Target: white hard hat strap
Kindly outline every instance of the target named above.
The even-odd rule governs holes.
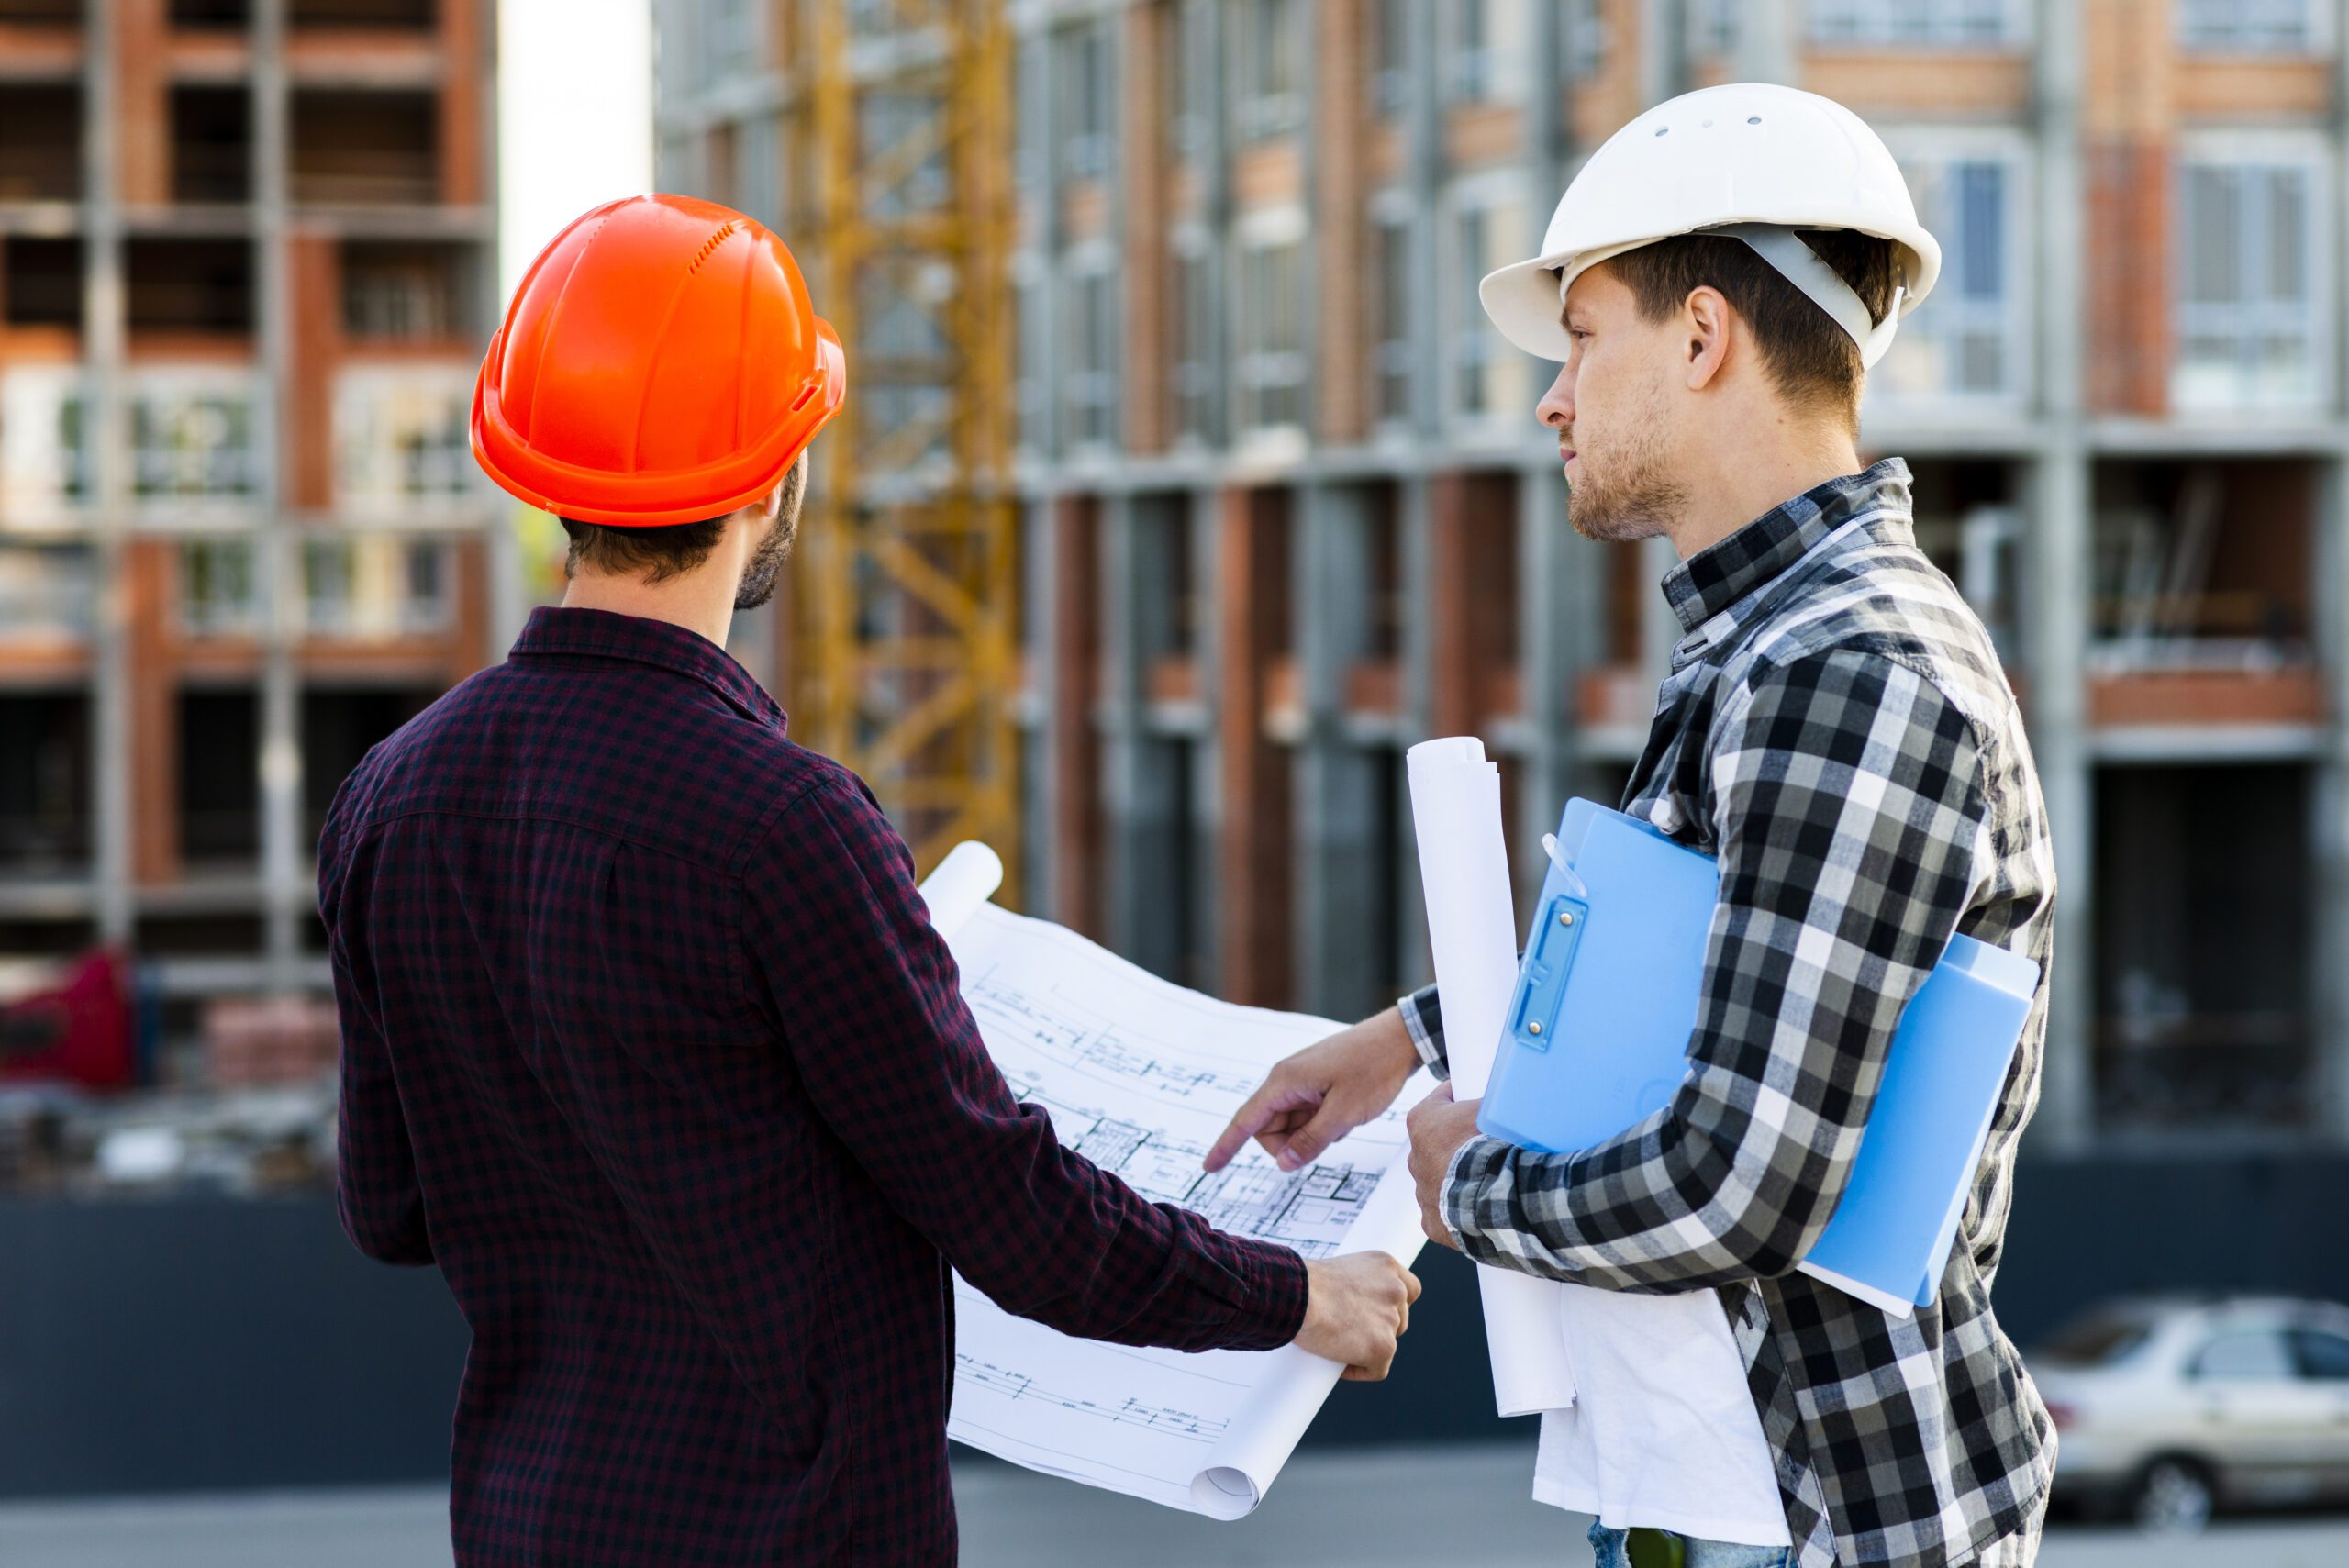
[[[1883,321],[1876,324],[1854,290],[1789,227],[1746,222],[1699,231],[1733,238],[1745,243],[1811,300],[1852,337],[1861,351],[1864,367],[1873,367],[1888,347],[1898,328],[1906,285],[1897,287]]]

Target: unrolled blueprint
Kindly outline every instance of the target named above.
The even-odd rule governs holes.
[[[1400,1113],[1430,1086],[1416,1079],[1392,1112],[1341,1141],[1318,1164],[1284,1173],[1253,1144],[1214,1175],[1201,1169],[1203,1152],[1275,1062],[1340,1027],[1327,1019],[1231,1006],[1160,980],[1063,929],[980,904],[963,918],[941,918],[985,1042],[1019,1098],[1049,1113],[1062,1140],[1151,1198],[1188,1207],[1224,1229],[1287,1245],[1309,1259],[1377,1247],[1408,1263],[1421,1241]],[[1083,1341],[1003,1311],[957,1277],[957,1382],[949,1432],[955,1440],[1030,1467],[1217,1518],[1236,1518],[1257,1506],[1341,1370],[1293,1346],[1268,1352],[1184,1352]]]

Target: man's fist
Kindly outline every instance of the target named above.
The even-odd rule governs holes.
[[[1247,1140],[1253,1136],[1283,1171],[1295,1171],[1312,1162],[1345,1134],[1385,1112],[1420,1062],[1397,1008],[1389,1008],[1363,1022],[1330,1036],[1284,1059],[1241,1108],[1202,1162],[1208,1172],[1221,1170]]]
[[[1398,1340],[1408,1328],[1409,1307],[1421,1294],[1419,1278],[1390,1256],[1377,1251],[1307,1262],[1310,1292],[1307,1316],[1294,1343],[1310,1353],[1342,1363],[1344,1380],[1375,1381],[1385,1379],[1396,1353]]]
[[[1456,1249],[1458,1244],[1442,1215],[1443,1187],[1453,1156],[1475,1134],[1480,1100],[1454,1103],[1450,1084],[1441,1085],[1408,1115],[1407,1124],[1411,1139],[1409,1164],[1422,1214],[1423,1229],[1431,1240]]]

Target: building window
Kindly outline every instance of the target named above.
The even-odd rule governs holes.
[[[1107,250],[1072,259],[1064,295],[1063,385],[1067,443],[1071,448],[1105,447],[1115,445],[1117,411],[1116,339],[1118,318],[1111,259]]]
[[[467,427],[472,375],[460,368],[433,371],[404,367],[355,367],[340,373],[335,385],[336,492],[338,502],[351,506],[396,509],[431,499],[462,496],[470,491],[474,466],[469,450]]]
[[[1734,0],[1687,0],[1688,41],[1691,54],[1699,58],[1725,59],[1734,51],[1738,40],[1737,7]]]
[[[1061,177],[1079,180],[1098,178],[1109,172],[1112,153],[1111,57],[1106,28],[1097,23],[1065,28],[1055,39],[1056,117],[1061,136],[1060,159]]]
[[[1412,418],[1411,394],[1414,382],[1409,327],[1411,225],[1408,194],[1390,191],[1373,203],[1368,227],[1372,268],[1365,301],[1368,311],[1367,336],[1372,345],[1372,366],[1376,386],[1375,418],[1381,424],[1406,424]]]
[[[385,639],[439,634],[450,625],[448,545],[444,540],[388,536],[336,534],[305,539],[302,546],[303,628],[309,636],[344,639]]]
[[[1903,170],[1923,226],[1942,242],[1943,270],[1929,301],[1903,322],[1887,356],[1869,376],[1869,394],[1907,403],[2011,399],[2021,394],[2028,369],[2025,309],[2020,297],[2016,165],[2002,155],[1903,160]]]
[[[134,390],[130,400],[133,495],[141,501],[210,499],[250,500],[262,494],[263,467],[254,390],[247,378],[222,379],[209,373],[150,373]]]
[[[95,630],[95,567],[88,546],[19,544],[0,547],[0,639],[14,637],[52,638],[77,640],[90,638]]]
[[[2173,406],[2192,410],[2312,406],[2321,396],[2318,345],[2322,341],[2317,288],[2318,171],[2321,160],[2257,161],[2205,160],[2189,155],[2180,162],[2177,212],[2177,356],[2170,381]]]
[[[260,634],[262,618],[252,540],[245,537],[189,539],[181,545],[178,608],[180,628],[190,638],[249,637]]]
[[[91,497],[87,430],[88,390],[81,372],[72,369],[18,367],[0,373],[0,521],[39,520],[86,505]]]
[[[1609,43],[1604,0],[1568,0],[1560,29],[1560,44],[1564,52],[1563,72],[1568,81],[1581,82],[1595,78],[1604,70]]]
[[[1455,0],[1439,11],[1446,30],[1446,97],[1458,102],[1482,102],[1495,96],[1496,59],[1493,44],[1493,0]]]
[[[1291,132],[1302,124],[1304,107],[1301,67],[1303,8],[1296,0],[1240,0],[1240,26],[1232,41],[1232,74],[1236,83],[1236,132],[1241,141],[1264,139]]]
[[[1510,348],[1485,315],[1479,295],[1480,280],[1491,270],[1522,254],[1527,244],[1518,187],[1505,175],[1480,179],[1452,195],[1441,237],[1437,296],[1443,410],[1447,418],[1476,422],[1504,414],[1521,418],[1528,361]]]
[[[1983,47],[2007,44],[2014,39],[2013,0],[1810,0],[1810,38],[1820,44],[1869,47]]]
[[[1210,246],[1204,231],[1189,228],[1177,233],[1170,250],[1171,339],[1168,352],[1175,438],[1202,442],[1211,439],[1215,320]]]
[[[1027,452],[1042,452],[1049,441],[1044,341],[1043,292],[1039,261],[1030,253],[1014,258],[1010,268],[1016,320],[1015,398],[1017,408],[1017,444]]]
[[[710,80],[723,80],[739,75],[755,73],[758,69],[758,5],[752,0],[709,0],[706,7],[708,74]]]
[[[2177,17],[2180,40],[2188,50],[2216,52],[2277,53],[2306,53],[2315,46],[2313,8],[2308,0],[2179,0]]]
[[[1236,426],[1244,432],[1303,427],[1307,365],[1305,328],[1303,213],[1293,211],[1254,216],[1255,233],[1241,232],[1238,268],[1237,355],[1235,365]]]
[[[1376,0],[1368,20],[1374,31],[1369,54],[1371,67],[1369,101],[1375,114],[1384,117],[1400,113],[1408,103],[1409,88],[1411,6],[1408,0]]]

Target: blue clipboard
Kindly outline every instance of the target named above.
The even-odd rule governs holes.
[[[1719,881],[1715,862],[1636,818],[1578,797],[1566,803],[1477,1126],[1486,1135],[1531,1150],[1566,1154],[1605,1141],[1667,1104],[1683,1083]],[[1984,1142],[2039,982],[2039,965],[2020,954],[1956,934],[1902,1015],[1848,1184],[1829,1224],[1801,1264],[1806,1272],[1899,1316],[1933,1300]]]

